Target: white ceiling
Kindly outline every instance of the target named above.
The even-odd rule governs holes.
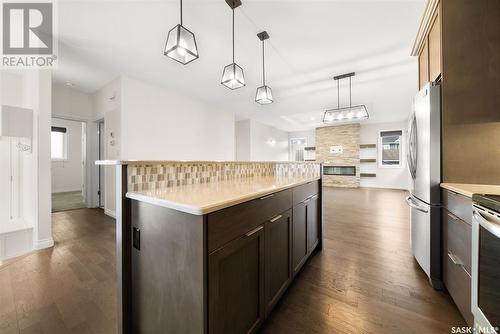
[[[59,66],[54,72],[54,81],[61,83],[68,81],[75,84],[75,88],[85,92],[93,92],[121,74],[164,86],[219,108],[234,111],[239,119],[251,118],[287,131],[308,129],[318,125],[312,118],[320,119],[326,108],[337,107],[337,95],[333,75],[354,71],[358,74],[353,79],[353,104],[365,104],[370,114],[369,122],[401,121],[407,118],[411,108],[411,100],[417,89],[417,61],[410,56],[410,50],[425,3],[421,0],[378,1],[374,0],[317,1],[309,0],[242,0],[243,4],[236,12],[236,62],[244,68],[247,86],[234,92],[219,84],[223,67],[231,62],[231,12],[224,0],[184,0],[184,25],[196,34],[200,58],[185,67],[163,56],[163,49],[168,30],[179,22],[179,1],[78,1],[60,0],[58,5],[59,27]],[[266,81],[273,90],[275,103],[263,107],[254,102],[256,88],[261,85],[261,45],[255,34],[266,29],[270,36],[266,50]],[[345,88],[341,93],[341,105],[349,103]],[[289,121],[300,119],[304,122]]]

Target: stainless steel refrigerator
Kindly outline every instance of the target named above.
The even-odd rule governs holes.
[[[441,197],[440,187],[441,177],[441,110],[440,85],[430,82],[414,98],[413,112],[409,123],[407,141],[407,162],[411,177],[410,194],[406,200],[411,209],[411,244],[413,255],[430,280],[433,287],[440,290],[443,286],[441,271],[441,221],[440,217]]]

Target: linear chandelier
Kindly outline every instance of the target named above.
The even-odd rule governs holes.
[[[368,119],[369,115],[365,105],[358,105],[352,106],[351,78],[356,75],[354,71],[350,73],[344,74],[333,77],[337,82],[337,98],[338,104],[337,108],[329,109],[325,111],[323,119],[323,123],[344,122],[354,120],[359,120]],[[345,78],[349,78],[349,106],[340,108],[340,92],[339,81]]]

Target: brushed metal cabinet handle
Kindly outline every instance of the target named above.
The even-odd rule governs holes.
[[[249,237],[263,229],[263,226],[260,226],[250,231],[245,234],[248,238]]]
[[[259,198],[262,200],[270,198],[274,196],[274,194],[272,194]]]
[[[271,219],[270,218],[270,222],[274,222],[280,219],[281,217],[282,219],[282,215],[279,215],[275,217]]]
[[[450,252],[448,252],[448,256],[454,265],[461,266],[463,266],[463,264],[458,258],[458,257]]]

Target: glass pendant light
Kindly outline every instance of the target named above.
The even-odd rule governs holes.
[[[369,118],[369,115],[365,105],[352,105],[351,90],[351,78],[356,74],[353,72],[333,77],[337,82],[337,94],[338,106],[334,109],[330,109],[325,111],[323,121],[324,123],[343,122],[357,121],[367,119]],[[349,78],[349,107],[340,107],[340,92],[339,81],[345,78]]]
[[[269,39],[269,34],[265,31],[262,32],[257,34],[258,38],[262,41],[262,52],[263,66],[262,70],[263,80],[263,85],[257,88],[255,101],[261,105],[273,103],[272,89],[266,85],[265,80],[265,50],[264,46],[265,40]]]
[[[180,0],[180,24],[177,25],[169,31],[167,40],[164,51],[164,55],[169,57],[185,65],[195,60],[199,57],[195,36],[192,32],[187,29],[182,25],[183,23],[182,0]]]
[[[243,70],[239,65],[235,63],[235,58],[234,35],[234,9],[240,5],[241,5],[241,2],[233,1],[230,5],[232,9],[232,42],[233,54],[232,52],[233,61],[232,63],[224,67],[221,83],[225,86],[233,90],[245,86],[245,80]]]

